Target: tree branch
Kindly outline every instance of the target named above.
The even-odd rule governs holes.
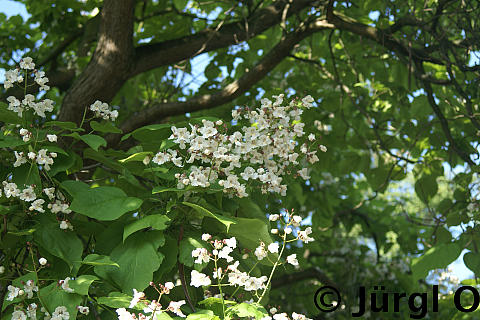
[[[97,100],[110,101],[118,91],[129,76],[134,54],[133,43],[134,0],[105,0],[101,13],[101,21],[97,46],[94,54],[90,62],[65,96],[59,115],[59,120],[79,122],[79,115],[82,114],[85,107]]]
[[[182,102],[173,102],[158,104],[141,111],[129,118],[120,128],[125,132],[129,132],[143,125],[158,121],[160,119],[168,116],[177,115],[200,110],[216,107],[231,101],[248,90],[256,83],[262,79],[285,58],[296,44],[315,31],[332,28],[334,26],[323,20],[318,20],[307,27],[287,35],[267,54],[250,70],[244,74],[241,78],[231,83],[221,90],[213,94],[208,94],[194,97],[188,101]]]
[[[135,49],[136,62],[135,66],[130,76],[134,76],[140,73],[162,66],[189,59],[203,52],[207,52],[221,48],[247,40],[263,32],[269,28],[281,22],[284,9],[287,5],[290,5],[287,16],[297,13],[316,2],[311,0],[305,0],[285,1],[278,1],[271,5],[259,10],[246,19],[241,21],[225,24],[218,31],[216,27],[208,28],[194,34],[178,39],[174,39],[158,43],[143,45]],[[248,30],[245,28],[248,24]]]

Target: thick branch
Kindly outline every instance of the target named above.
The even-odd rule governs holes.
[[[247,72],[239,79],[231,83],[221,90],[213,94],[208,94],[195,97],[185,102],[174,102],[159,104],[139,112],[124,123],[120,128],[125,132],[129,132],[143,125],[157,121],[168,116],[177,115],[201,110],[216,107],[231,101],[248,90],[256,83],[262,79],[277,65],[288,55],[294,46],[296,44],[315,31],[334,27],[322,19],[313,24],[308,28],[287,35],[267,54],[258,62],[256,66]]]
[[[168,65],[191,58],[198,54],[226,47],[249,39],[263,32],[281,21],[284,8],[288,5],[287,17],[297,13],[316,2],[311,0],[298,0],[294,1],[278,1],[273,4],[258,11],[243,21],[226,24],[217,31],[215,27],[206,29],[192,35],[181,38],[158,43],[144,45],[137,48],[135,53],[136,57],[136,64],[131,76],[162,66]]]
[[[129,76],[131,64],[134,55],[133,40],[134,0],[105,0],[101,13],[101,21],[98,42],[95,52],[89,64],[67,93],[64,99],[63,103],[59,116],[59,120],[79,122],[79,117],[85,108],[96,100],[110,101],[118,91]]]

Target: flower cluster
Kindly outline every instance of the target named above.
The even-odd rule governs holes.
[[[33,280],[29,280],[24,283],[24,285],[23,289],[10,285],[7,287],[8,293],[6,299],[8,301],[12,301],[16,298],[20,296],[24,296],[25,294],[25,297],[31,299],[33,296],[33,292],[37,292],[38,290],[38,286],[36,286]]]
[[[179,145],[180,150],[169,149],[159,152],[153,157],[152,161],[159,165],[171,162],[178,167],[182,167],[186,164],[192,164],[187,172],[176,174],[179,189],[189,186],[208,187],[215,182],[223,187],[224,192],[241,197],[247,197],[247,185],[258,184],[263,193],[272,192],[286,195],[287,185],[282,183],[284,175],[295,172],[305,180],[309,179],[307,167],[294,171],[293,166],[299,165],[302,160],[313,164],[319,160],[314,142],[316,138],[313,133],[308,136],[309,144],[305,143],[300,144],[297,140],[305,134],[304,129],[305,124],[301,122],[301,116],[304,108],[312,107],[313,97],[307,96],[299,102],[295,100],[284,106],[283,101],[284,95],[274,96],[275,102],[265,98],[261,100],[261,107],[254,110],[246,108],[242,110],[233,110],[232,115],[234,121],[244,121],[250,124],[228,135],[226,125],[220,120],[214,122],[207,120],[202,120],[202,126],[189,124],[191,129],[172,127],[172,135],[168,138]],[[325,153],[326,147],[321,145],[317,147]],[[181,155],[182,150],[186,151],[185,155]]]
[[[90,110],[94,112],[96,117],[99,117],[105,120],[109,119],[113,121],[118,117],[118,111],[116,110],[111,110],[108,104],[107,103],[97,100],[91,105],[90,106]]]
[[[14,151],[15,156],[16,160],[13,167],[18,167],[25,163],[29,160],[34,161],[48,171],[51,169],[50,165],[53,165],[54,161],[53,159],[57,157],[57,153],[53,152],[50,152],[46,149],[41,149],[36,153],[32,151],[25,155],[24,152],[20,152]]]
[[[34,185],[26,186],[22,189],[20,189],[15,182],[2,181],[3,189],[3,195],[7,198],[17,198],[20,200],[30,203],[28,209],[30,211],[36,213],[44,213],[45,211],[44,204],[46,203],[45,199],[39,197],[35,192]],[[54,214],[62,213],[67,214],[71,213],[68,203],[62,193],[56,192],[54,187],[49,188],[44,188],[42,191],[50,201],[46,207]],[[60,221],[60,229],[72,229],[71,224],[67,221]],[[2,190],[0,187],[0,197],[2,197]]]
[[[180,317],[187,317],[183,313],[180,307],[186,303],[185,300],[177,301],[170,301],[166,309],[161,309],[163,308],[159,301],[164,294],[168,295],[175,285],[171,282],[167,282],[164,284],[156,284],[152,282],[149,284],[158,292],[159,296],[157,300],[150,301],[146,301],[144,292],[140,292],[133,288],[133,297],[128,308],[133,308],[141,304],[143,307],[143,313],[139,313],[138,316],[134,313],[129,312],[126,308],[118,308],[116,311],[119,320],[137,320],[135,319],[150,320],[157,319],[162,312],[170,311]]]
[[[40,91],[44,90],[47,91],[51,88],[47,84],[49,80],[48,79],[43,71],[39,71],[35,69],[35,65],[31,57],[26,57],[21,60],[19,67],[18,68],[6,71],[5,75],[4,88],[7,89],[12,87],[16,83],[20,84],[24,82],[23,88],[26,90],[28,85],[27,83],[29,75],[34,75],[34,81],[39,87]],[[25,111],[32,110],[34,114],[44,118],[46,117],[45,112],[53,112],[53,101],[49,99],[41,100],[37,102],[35,96],[27,93],[21,101],[14,96],[10,96],[6,99],[9,103],[8,109],[16,113],[21,117]]]

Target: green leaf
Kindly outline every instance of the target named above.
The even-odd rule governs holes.
[[[268,315],[267,312],[261,305],[245,303],[241,303],[234,306],[230,307],[226,310],[227,314],[234,314],[238,316],[239,317],[255,317],[255,319],[259,320]]]
[[[81,263],[86,265],[99,266],[114,266],[119,268],[120,266],[115,262],[111,260],[109,256],[94,254],[89,254],[89,255],[85,257]]]
[[[107,133],[122,133],[122,130],[116,127],[113,123],[108,121],[103,123],[100,123],[96,121],[92,121],[89,123],[92,129],[98,132]]]
[[[220,298],[211,297],[206,299],[199,302],[198,304],[203,306],[209,310],[213,311],[216,314],[222,314],[223,310],[222,303],[222,299]],[[236,301],[224,300],[224,304],[228,307],[228,304],[236,304]]]
[[[106,147],[107,143],[105,139],[97,135],[92,134],[80,135],[75,132],[70,134],[66,134],[63,136],[67,136],[75,138],[75,139],[83,141],[85,143],[94,150],[98,151],[99,147],[102,146]]]
[[[141,205],[143,201],[141,199],[133,197],[128,197],[123,190],[115,187],[102,186],[102,187],[93,188],[79,192],[75,195],[70,207],[71,210],[102,221],[111,221],[118,218],[127,212],[137,210]]]
[[[441,244],[431,248],[427,251],[421,256],[413,259],[411,267],[412,271],[412,275],[415,280],[420,279],[424,279],[427,275],[430,270],[441,268],[445,268],[459,256],[463,248],[458,243],[454,242],[455,243]]]
[[[61,259],[67,263],[74,275],[78,271],[79,266],[77,262],[81,261],[81,258],[83,250],[83,245],[80,239],[73,232],[61,230],[57,223],[49,223],[43,222],[38,225],[36,232],[34,234],[34,239],[36,243],[49,253]]]
[[[16,124],[22,124],[22,118],[18,116],[18,114],[12,111],[7,109],[8,105],[4,102],[0,102],[0,118],[1,122]]]
[[[417,195],[424,203],[428,203],[436,194],[438,190],[438,185],[436,181],[436,176],[430,175],[423,175],[422,177],[415,182],[415,191]]]
[[[44,124],[44,127],[50,127],[54,126],[57,127],[71,131],[83,131],[85,130],[81,128],[77,128],[77,125],[73,122],[54,121],[49,121]]]
[[[0,136],[0,148],[11,148],[28,144],[28,142],[24,142],[23,140],[18,138],[14,136],[6,135],[8,136]]]
[[[134,161],[142,161],[148,156],[152,156],[153,154],[153,152],[138,152],[126,158],[119,160],[118,161],[122,163]]]
[[[88,295],[88,291],[90,286],[94,281],[99,279],[99,278],[93,275],[81,275],[74,280],[70,280],[69,283],[70,288],[72,288],[76,294],[84,295]]]
[[[123,235],[123,242],[129,236],[135,232],[139,230],[147,228],[151,228],[157,230],[163,230],[167,228],[167,223],[171,220],[165,215],[159,214],[150,215],[145,217],[130,224],[125,227]]]
[[[89,190],[90,186],[84,182],[72,180],[65,180],[59,185],[63,188],[73,197],[77,196],[80,192]]]
[[[57,307],[62,306],[66,307],[70,315],[70,319],[76,319],[77,311],[77,306],[81,304],[82,300],[82,296],[75,293],[69,293],[65,291],[60,287],[56,281],[47,286],[40,289],[39,294],[46,306],[50,314],[54,312]]]
[[[158,252],[158,248],[164,244],[165,239],[161,231],[150,231],[136,233],[129,237],[124,243],[120,244],[114,248],[110,256],[112,260],[116,262],[121,267],[117,268],[106,266],[99,266],[95,267],[95,273],[105,279],[110,279],[116,283],[122,288],[123,292],[131,292],[134,288],[140,291],[144,290],[149,284],[153,277],[153,273],[158,269],[163,260],[164,255]]]
[[[199,310],[194,313],[190,314],[186,317],[186,320],[219,320],[221,319],[212,312],[214,311],[208,310]]]
[[[480,253],[468,252],[464,255],[463,259],[465,264],[470,270],[474,272],[476,276],[480,275]]]
[[[215,214],[204,208],[196,204],[191,203],[187,202],[183,202],[181,203],[192,208],[196,210],[196,211],[204,216],[208,216],[217,220],[226,226],[226,231],[228,232],[230,228],[231,225],[237,223],[235,219],[221,215]]]
[[[124,293],[118,292],[110,292],[108,296],[109,297],[99,297],[97,300],[98,303],[113,308],[128,308],[130,304],[132,297]]]
[[[184,237],[180,242],[179,247],[180,251],[179,256],[179,262],[180,262],[189,267],[192,267],[194,264],[194,259],[192,256],[192,251],[197,248],[203,248],[204,246],[205,245],[194,237]]]

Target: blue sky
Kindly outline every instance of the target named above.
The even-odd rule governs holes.
[[[186,88],[188,89],[195,90],[206,80],[203,75],[203,71],[210,60],[209,56],[206,54],[202,54],[192,60],[193,72],[195,80]],[[0,12],[6,14],[7,17],[19,14],[27,20],[29,16],[24,5],[15,1],[7,0],[0,0]],[[463,264],[463,255],[469,251],[464,250],[458,259],[450,265],[453,269],[455,274],[460,280],[473,278],[473,273]],[[480,52],[475,52],[471,54],[470,65],[479,64],[480,62]],[[377,12],[373,12],[369,15],[372,20],[376,20],[379,14]],[[0,68],[0,82],[3,82],[4,76],[4,70]],[[456,231],[455,229],[451,229],[454,235]]]

